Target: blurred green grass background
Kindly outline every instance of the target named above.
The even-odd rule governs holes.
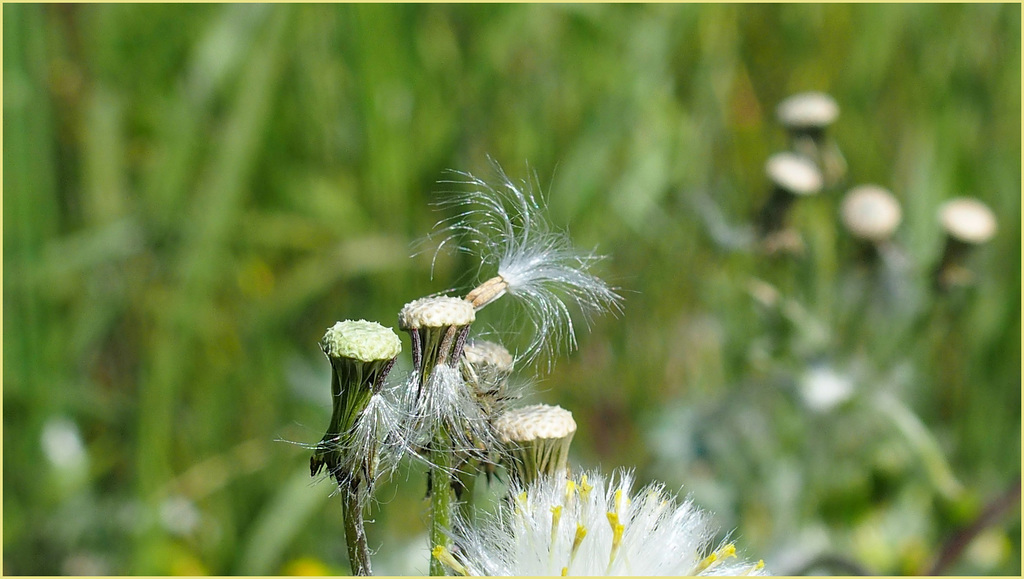
[[[339,507],[327,483],[310,484],[307,450],[279,441],[317,442],[329,417],[329,373],[315,342],[336,319],[367,318],[391,325],[407,300],[472,282],[473,260],[442,258],[431,276],[429,254],[410,258],[411,246],[442,216],[430,207],[449,168],[487,175],[489,153],[514,177],[538,176],[555,223],[569,226],[576,244],[610,256],[598,271],[627,297],[623,316],[599,319],[539,383],[536,400],[564,406],[576,415],[575,465],[636,468],[640,482],[659,479],[712,509],[745,553],[777,572],[797,573],[822,556],[821,572],[920,573],[1020,475],[1021,5],[14,5],[3,8],[4,196],[3,536],[4,574],[286,574],[347,572]],[[803,90],[827,90],[842,106],[833,133],[850,166],[847,184],[874,182],[890,187],[906,213],[898,238],[912,264],[894,306],[863,306],[871,294],[836,217],[839,191],[800,204],[792,217],[809,247],[803,259],[771,259],[722,247],[711,234],[714,211],[734,226],[747,222],[768,194],[763,161],[787,145],[772,111],[781,98]],[[1000,233],[973,256],[978,286],[941,297],[933,294],[926,278],[943,245],[935,213],[942,200],[975,195],[997,212]],[[379,573],[410,573],[423,553],[424,481],[415,467],[381,489],[368,531]],[[1020,574],[1020,512],[1018,503],[987,526],[945,572]],[[809,409],[800,392],[824,379],[853,385],[851,400],[827,412]],[[753,278],[775,287],[788,307],[764,306],[749,291]],[[498,324],[500,305],[480,317]]]

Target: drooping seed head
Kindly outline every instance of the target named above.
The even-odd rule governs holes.
[[[891,237],[901,222],[902,214],[899,202],[895,198],[887,189],[876,185],[862,185],[853,188],[847,193],[840,207],[841,219],[848,230],[855,236],[873,242],[883,241]]]
[[[475,310],[471,303],[461,298],[442,296],[438,297],[428,297],[415,300],[405,305],[399,313],[399,325],[401,330],[411,330],[423,328],[439,328],[449,326],[467,326],[475,320]]]
[[[765,164],[766,175],[777,187],[794,195],[801,196],[813,195],[821,190],[823,183],[821,173],[812,161],[802,156],[792,153],[785,152],[772,155]]]
[[[387,360],[397,357],[401,350],[401,341],[392,329],[387,328],[376,322],[361,320],[346,320],[337,322],[334,326],[328,329],[321,341],[321,347],[328,356],[334,358],[349,358],[364,362]]]
[[[786,129],[795,130],[822,129],[832,124],[839,117],[839,108],[835,100],[830,96],[821,92],[806,92],[793,95],[780,102],[776,110],[778,120]]]
[[[995,215],[988,206],[976,199],[967,197],[960,197],[948,201],[941,206],[939,212],[939,219],[944,230],[953,238],[961,242],[974,245],[982,244],[988,241],[995,235],[997,228]]]

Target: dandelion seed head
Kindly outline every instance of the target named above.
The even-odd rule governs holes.
[[[811,160],[801,155],[787,152],[773,154],[766,163],[765,168],[766,174],[776,186],[792,194],[802,196],[817,194],[823,186],[823,178],[820,171]]]
[[[553,354],[562,344],[575,348],[575,333],[569,305],[579,310],[587,324],[594,314],[605,311],[620,312],[622,298],[603,281],[591,273],[591,267],[602,258],[592,253],[575,251],[567,234],[552,227],[545,215],[546,207],[534,194],[530,182],[514,183],[497,164],[493,163],[498,182],[495,186],[469,173],[456,172],[460,179],[449,182],[469,187],[470,192],[452,192],[439,202],[439,206],[455,208],[458,215],[440,222],[441,248],[453,242],[459,250],[479,257],[482,271],[493,268],[498,276],[483,283],[475,304],[478,310],[506,293],[522,304],[527,322],[534,330],[531,341],[522,353],[523,359],[534,360],[542,353]]]
[[[981,244],[986,242],[995,235],[997,227],[995,215],[988,206],[976,199],[968,197],[959,197],[946,202],[940,207],[939,214],[940,223],[948,234],[959,241],[970,244]]]
[[[883,241],[891,237],[901,222],[902,214],[900,205],[891,192],[882,187],[868,184],[855,187],[848,191],[840,206],[840,214],[842,222],[853,235],[869,241]]]
[[[679,501],[659,484],[652,484],[633,494],[631,473],[621,470],[610,478],[591,470],[568,480],[563,476],[543,477],[524,487],[513,486],[511,500],[493,516],[473,525],[458,519],[452,533],[453,551],[436,557],[443,562],[450,555],[465,573],[472,575],[520,575],[543,576],[576,575],[648,576],[675,575],[766,575],[763,563],[749,563],[740,559],[732,542],[711,548],[714,532],[710,515],[688,500]]]
[[[793,95],[779,103],[776,112],[780,123],[793,130],[821,129],[831,124],[839,117],[839,107],[835,100],[827,94],[820,92],[807,92]]]
[[[393,331],[375,322],[346,320],[337,323],[327,330],[320,344],[331,365],[331,387],[332,415],[325,434],[313,450],[310,460],[310,473],[315,477],[323,471],[341,486],[367,494],[371,492],[382,450],[380,436],[375,432],[380,425],[395,422],[398,418],[392,417],[383,394],[386,388],[386,379],[401,349],[401,342]]]
[[[392,329],[387,328],[376,322],[363,320],[346,320],[338,322],[327,330],[321,342],[321,346],[326,354],[331,357],[338,358],[344,357],[366,362],[388,360],[396,357],[401,352],[401,341]]]
[[[415,300],[405,305],[399,313],[399,324],[401,329],[406,330],[425,328],[438,328],[448,326],[465,326],[471,324],[475,319],[475,310],[471,304],[462,298],[441,296],[439,297],[427,297]]]

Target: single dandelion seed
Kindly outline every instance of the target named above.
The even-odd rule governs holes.
[[[765,171],[773,187],[771,194],[759,213],[757,223],[763,250],[770,254],[782,251],[799,254],[803,246],[798,233],[788,228],[787,222],[790,209],[797,199],[816,194],[821,190],[822,182],[820,171],[809,159],[800,155],[785,152],[772,155],[765,164]]]
[[[538,404],[508,411],[497,418],[495,424],[497,435],[507,448],[509,472],[512,479],[524,487],[541,476],[565,476],[567,470],[568,452],[573,437],[576,431],[576,424],[570,412],[557,406]]]
[[[553,354],[562,343],[573,349],[576,345],[575,331],[569,305],[573,305],[588,323],[594,314],[605,311],[621,312],[621,297],[603,281],[591,273],[592,266],[602,258],[592,253],[581,253],[575,250],[568,235],[553,228],[546,218],[546,207],[534,194],[530,182],[515,183],[492,161],[499,182],[494,186],[469,173],[454,172],[463,179],[449,182],[470,187],[473,191],[449,193],[437,205],[457,210],[457,215],[439,223],[440,231],[434,235],[443,237],[438,250],[453,242],[460,250],[479,257],[482,271],[492,269],[494,274],[469,292],[466,299],[478,310],[507,294],[522,304],[527,322],[534,330],[532,338],[521,354],[525,360],[534,360],[542,353]]]
[[[310,463],[311,475],[315,476],[323,469],[337,482],[343,502],[347,547],[353,575],[370,575],[371,569],[362,513],[367,498],[371,496],[381,458],[380,451],[388,436],[389,428],[398,422],[393,406],[384,401],[385,380],[401,349],[401,342],[392,330],[375,322],[346,320],[337,323],[327,331],[319,345],[332,366],[332,416],[326,433],[314,450]]]
[[[997,226],[995,215],[989,207],[977,199],[966,197],[960,197],[948,201],[941,206],[939,212],[939,221],[946,234],[945,244],[942,256],[933,275],[936,286],[943,291],[959,286],[968,286],[974,283],[975,275],[967,266],[967,260],[973,249],[988,242],[996,234]]]
[[[636,494],[631,493],[633,478],[629,472],[620,471],[610,478],[594,471],[568,480],[564,474],[541,477],[524,488],[514,484],[513,495],[517,499],[503,505],[492,517],[472,526],[459,519],[452,533],[454,549],[434,550],[434,558],[456,573],[475,576],[520,575],[539,576],[596,575],[627,576],[706,575],[767,575],[763,562],[751,564],[737,557],[735,545],[729,543],[710,548],[715,531],[710,524],[711,516],[687,500],[680,502],[659,484],[649,485]]]
[[[788,133],[791,150],[812,160],[822,171],[824,187],[834,187],[843,179],[847,168],[846,162],[834,139],[828,133],[828,127],[834,123],[839,115],[839,106],[831,96],[820,92],[806,92],[793,95],[779,103],[776,112],[778,120]]]

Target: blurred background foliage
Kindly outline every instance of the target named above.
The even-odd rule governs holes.
[[[535,386],[535,400],[565,406],[576,415],[575,465],[636,468],[640,482],[660,479],[713,510],[747,554],[780,573],[924,573],[945,553],[944,573],[1020,574],[1020,370],[1021,13],[1019,5],[17,5],[3,7],[4,574],[298,574],[347,572],[339,504],[328,483],[311,484],[307,450],[281,440],[316,443],[329,417],[329,370],[315,343],[335,320],[366,317],[392,326],[402,303],[447,288],[467,289],[477,271],[471,258],[441,256],[431,278],[429,253],[411,258],[411,246],[442,216],[431,207],[449,168],[489,175],[488,153],[517,178],[538,177],[555,223],[569,225],[576,244],[611,256],[598,271],[627,297],[623,315],[599,319]],[[906,213],[897,238],[910,264],[893,287],[877,289],[836,217],[842,188],[798,204],[791,219],[809,248],[803,258],[766,258],[727,242],[767,198],[764,160],[787,145],[773,112],[780,99],[803,90],[827,90],[842,106],[833,133],[850,166],[846,185],[871,182],[890,187]],[[378,573],[425,570],[423,476],[414,466],[382,488],[368,530]],[[976,195],[999,215],[999,234],[972,257],[978,285],[940,296],[927,279],[943,245],[936,207],[957,195]],[[481,313],[481,325],[503,321],[500,303]],[[954,539],[980,519],[983,529],[961,546]]]

